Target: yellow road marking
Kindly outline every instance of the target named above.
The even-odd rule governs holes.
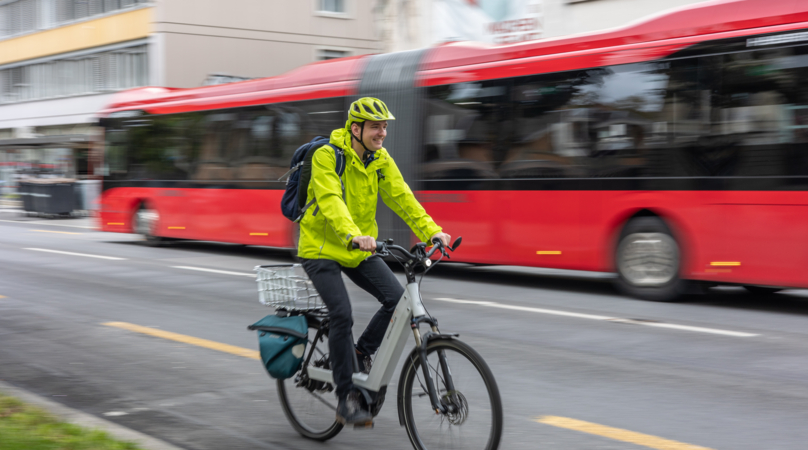
[[[250,236],[268,236],[268,233],[250,233]]]
[[[48,230],[31,230],[29,231],[38,232],[55,233],[62,234],[79,235],[83,233],[71,232],[54,231]]]
[[[658,437],[584,421],[569,418],[554,416],[543,416],[535,419],[536,422],[586,433],[592,434],[659,450],[713,450],[708,448],[679,442]]]
[[[537,254],[540,255],[559,255],[563,253],[560,251],[537,251]]]
[[[710,265],[713,266],[741,266],[741,263],[739,262],[711,262]]]
[[[252,359],[260,360],[260,353],[257,351],[190,336],[156,329],[123,322],[107,322],[102,325],[119,328],[139,333],[196,346],[223,352]]]

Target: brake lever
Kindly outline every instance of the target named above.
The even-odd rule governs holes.
[[[388,256],[390,255],[390,251],[387,246],[388,245],[384,242],[378,242],[377,245],[376,254],[380,256]]]
[[[442,246],[440,250],[441,250],[442,255],[446,257],[447,259],[451,259],[450,255],[446,252],[446,248]]]

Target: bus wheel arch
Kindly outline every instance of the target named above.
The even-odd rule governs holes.
[[[131,221],[132,225],[132,232],[143,236],[147,245],[152,246],[157,246],[162,245],[163,241],[162,237],[156,235],[156,231],[159,223],[160,215],[156,208],[147,200],[138,200],[133,208]]]
[[[685,241],[670,219],[649,209],[641,209],[625,219],[614,235],[615,239],[612,248],[613,265],[617,274],[616,287],[625,294],[642,299],[667,302],[677,300],[689,290],[690,282],[680,277],[684,259]]]

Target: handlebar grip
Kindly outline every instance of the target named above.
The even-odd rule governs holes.
[[[376,252],[380,252],[383,250],[384,242],[376,241]],[[360,249],[360,247],[356,242],[352,242],[351,245],[352,249]]]

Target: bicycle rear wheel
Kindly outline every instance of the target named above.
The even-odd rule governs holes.
[[[277,387],[282,407],[284,412],[291,424],[302,436],[319,441],[325,441],[337,435],[342,430],[343,425],[336,421],[337,398],[332,384],[308,379],[303,368],[294,377],[284,380],[277,380]],[[312,351],[309,366],[330,368],[330,363],[328,357],[328,339],[324,336],[315,343],[318,327],[310,324],[308,347],[306,351],[306,357]]]
[[[421,366],[422,362],[417,352],[413,352],[406,362],[402,371],[402,409],[405,428],[414,447],[419,450],[457,449],[470,450],[494,450],[498,448],[503,426],[501,399],[493,374],[478,353],[465,343],[455,340],[434,340],[427,345],[427,366],[439,397],[443,403],[453,406],[455,412],[448,414],[436,414],[432,406]],[[450,374],[454,389],[449,390],[447,377],[443,374]],[[444,368],[440,360],[441,353],[449,367]]]

